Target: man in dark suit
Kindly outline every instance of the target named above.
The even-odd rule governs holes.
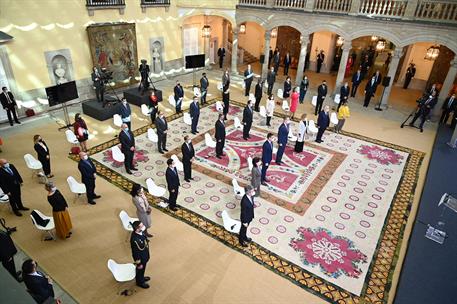
[[[284,153],[285,149],[287,145],[289,130],[289,126],[290,120],[288,116],[283,117],[283,122],[280,126],[278,130],[278,143],[279,145],[278,150],[276,155],[276,159],[275,161],[277,165],[281,165],[282,163],[282,157]]]
[[[219,58],[219,67],[221,68],[223,67],[223,63],[224,57],[226,52],[224,47],[222,47],[218,49],[217,54]]]
[[[319,85],[318,90],[317,102],[316,104],[315,111],[315,115],[317,115],[321,110],[327,94],[327,91],[328,89],[326,84],[326,80],[323,80],[321,85]]]
[[[206,73],[202,73],[202,77],[200,80],[200,88],[201,96],[200,100],[202,105],[206,103],[207,93],[208,88],[209,84],[209,81],[206,75]]]
[[[156,117],[155,125],[157,130],[158,140],[158,149],[159,153],[164,154],[163,150],[164,151],[168,152],[168,149],[166,149],[166,143],[167,137],[168,125],[165,117],[163,113],[164,112],[159,112],[159,114],[157,118]]]
[[[130,106],[125,98],[122,98],[122,103],[119,105],[118,112],[121,117],[123,123],[124,123],[129,127],[127,128],[131,129],[131,110]]]
[[[224,74],[222,80],[223,78],[223,87],[222,96],[224,108],[223,107],[224,120],[227,120],[227,115],[229,111],[230,103],[230,78],[228,73],[228,69],[227,69]]]
[[[242,247],[247,247],[246,242],[250,242],[252,239],[247,237],[246,233],[248,227],[250,223],[254,218],[254,203],[255,189],[250,185],[245,186],[245,194],[242,199],[240,205],[241,212],[240,216],[241,226],[239,234],[239,242]]]
[[[246,141],[250,137],[249,133],[252,125],[253,117],[252,101],[250,100],[249,99],[245,108],[244,107],[242,123],[243,123],[243,137]]]
[[[377,86],[374,75],[367,83],[365,87],[365,92],[364,90],[365,96],[363,107],[368,107],[369,104],[372,97],[374,97]]]
[[[17,250],[9,234],[0,229],[0,259],[4,267],[18,282],[22,282],[21,271],[17,272],[15,267],[14,256],[17,252]]]
[[[23,183],[22,177],[17,170],[14,165],[8,163],[8,161],[4,159],[0,159],[0,187],[4,193],[8,195],[10,204],[13,211],[16,216],[22,216],[19,210],[27,211],[29,208],[24,207],[21,199],[21,187]]]
[[[6,87],[2,87],[2,92],[0,95],[0,101],[4,110],[6,111],[9,122],[12,127],[13,125],[13,118],[16,123],[21,124],[17,116],[16,107],[17,105],[13,94],[11,92],[10,93]]]
[[[255,93],[254,95],[256,100],[255,103],[254,110],[257,112],[261,111],[260,110],[260,104],[263,92],[262,85],[263,87],[263,82],[260,77],[259,77],[256,85],[255,88]]]
[[[200,107],[198,103],[198,97],[196,96],[194,96],[193,101],[190,105],[189,111],[191,118],[192,121],[191,126],[191,133],[194,134],[194,135],[198,133],[197,128],[198,123],[199,119],[200,111]]]
[[[446,124],[451,113],[456,111],[457,107],[457,102],[456,95],[454,92],[452,95],[447,98],[446,99],[443,104],[442,109],[442,115],[441,115],[439,123],[442,124]]]
[[[279,69],[280,61],[280,54],[279,49],[276,54],[275,54],[273,59],[274,69],[275,74],[277,74]]]
[[[321,50],[317,56],[317,63],[316,61],[317,67],[316,72],[319,73],[320,73],[322,65],[325,59],[325,55],[323,50]]]
[[[166,176],[167,186],[169,193],[169,208],[173,211],[177,211],[177,205],[176,203],[180,184],[178,172],[175,166],[174,160],[170,158],[166,161],[168,166],[166,170]]]
[[[91,75],[91,80],[92,78],[94,89],[95,87],[96,98],[99,103],[101,103],[100,102],[104,104],[104,96],[105,86],[102,77],[101,73],[97,67],[93,67],[93,71]]]
[[[373,74],[373,76],[375,79],[376,87],[380,85],[382,82],[382,75],[379,70],[375,70],[377,71]]]
[[[265,183],[270,181],[266,178],[266,173],[271,163],[273,155],[273,136],[272,132],[267,134],[267,139],[264,143],[262,147],[262,164],[261,181],[262,185],[268,185]]]
[[[174,88],[174,97],[176,105],[175,104],[176,113],[180,113],[182,112],[181,108],[184,96],[184,92],[183,88],[180,83],[178,79]]]
[[[417,120],[420,116],[421,120],[419,127],[421,132],[423,132],[423,126],[428,116],[433,108],[436,104],[437,102],[436,93],[432,93],[434,94],[428,96],[428,97],[422,99],[420,103],[418,105],[418,109],[413,119],[409,125],[413,127],[416,120]]]
[[[345,82],[343,86],[340,89],[340,101],[337,108],[337,113],[340,107],[343,102],[347,102],[348,100],[349,94],[350,88],[349,90],[348,82]]]
[[[415,75],[416,71],[416,68],[414,63],[410,63],[409,67],[408,67],[406,72],[405,79],[403,87],[405,89],[407,89],[412,79]]]
[[[329,109],[330,109],[328,105],[327,104],[324,108],[324,110],[319,113],[317,124],[318,128],[318,132],[316,138],[316,142],[318,143],[322,143],[322,136],[329,125],[330,124]]]
[[[96,172],[96,168],[85,152],[80,152],[79,154],[80,160],[78,164],[78,168],[81,174],[82,179],[82,183],[86,186],[86,192],[88,203],[92,205],[96,204],[94,200],[102,196],[95,194],[95,186]]]
[[[133,221],[132,226],[133,230],[131,234],[130,242],[132,254],[133,259],[136,266],[136,274],[135,278],[137,286],[146,289],[150,287],[146,282],[150,280],[150,277],[144,276],[146,267],[148,262],[150,258],[149,249],[149,241],[143,232],[144,232],[146,228],[142,222],[138,221]]]
[[[195,159],[195,151],[193,147],[192,142],[189,136],[187,134],[184,138],[184,142],[181,147],[181,151],[183,156],[182,158],[184,173],[184,177],[186,182],[190,182],[190,180],[193,180],[192,175],[192,163]]]
[[[267,81],[268,87],[267,91],[268,95],[272,94],[274,84],[276,80],[276,73],[273,67],[271,67],[271,68],[267,75]]]
[[[133,162],[134,155],[135,149],[135,140],[134,135],[130,129],[128,128],[127,124],[123,123],[121,132],[119,134],[119,140],[121,144],[121,150],[125,157],[124,162],[125,167],[126,171],[128,174],[132,174],[131,170],[137,171],[138,169],[134,167]]]
[[[251,68],[251,66],[252,65],[248,64],[247,68],[244,72],[245,92],[245,96],[249,96],[251,85],[254,78],[254,74]]]
[[[215,129],[216,147],[216,157],[220,159],[224,156],[223,151],[225,143],[226,132],[225,127],[224,120],[224,116],[223,114],[219,114],[218,119],[215,125]]]
[[[360,66],[361,73],[362,79],[363,80],[367,75],[368,71],[370,67],[369,57],[370,56],[366,55],[363,57],[362,55],[362,60]]]
[[[356,93],[357,93],[357,89],[360,84],[362,80],[362,76],[360,68],[359,68],[356,73],[352,76],[352,80],[351,97],[355,97]]]
[[[22,263],[23,280],[29,292],[37,303],[51,303],[54,298],[53,282],[51,278],[40,271],[38,271],[36,261],[29,259]]]
[[[291,61],[290,55],[289,52],[287,52],[284,58],[284,76],[288,75],[289,68]]]
[[[272,49],[271,50],[271,46],[269,50],[268,64],[268,68],[270,68],[272,59],[273,59],[274,53]]]

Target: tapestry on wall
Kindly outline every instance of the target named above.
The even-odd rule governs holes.
[[[94,24],[87,27],[90,49],[93,65],[101,68],[105,68],[112,73],[113,80],[115,83],[115,87],[119,87],[126,86],[135,81],[135,75],[138,70],[138,61],[135,23],[106,23],[104,24]]]

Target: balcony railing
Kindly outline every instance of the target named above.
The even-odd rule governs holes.
[[[415,18],[423,20],[445,20],[453,22],[457,21],[457,1],[439,1],[423,0],[418,2],[415,12]]]
[[[404,16],[406,8],[408,1],[406,0],[363,0],[360,7],[359,12],[360,14],[365,15],[383,17],[396,17],[400,18]]]
[[[284,8],[297,8],[295,9],[305,8],[307,0],[297,0],[293,1],[285,0],[275,0],[274,3],[275,7]]]
[[[121,6],[125,6],[125,0],[86,0],[86,6],[89,7],[95,7],[93,8],[100,7],[110,7]]]
[[[142,10],[143,13],[145,13],[147,8],[161,7],[165,7],[166,12],[167,11],[170,5],[170,0],[141,0],[141,3],[140,3]]]
[[[267,2],[267,0],[240,0],[239,3],[240,4],[246,5],[249,6],[262,6],[260,7],[266,6]]]
[[[331,12],[336,12],[340,13],[345,12],[349,12],[351,8],[352,0],[315,0],[314,10],[318,11]]]

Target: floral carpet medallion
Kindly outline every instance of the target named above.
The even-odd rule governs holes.
[[[403,157],[392,150],[387,148],[382,148],[376,145],[362,145],[357,152],[361,154],[366,156],[369,160],[375,160],[379,163],[385,165],[393,164],[394,165],[399,164]]]
[[[367,263],[367,256],[355,249],[352,241],[344,237],[337,236],[333,236],[331,232],[326,229],[320,228],[313,230],[309,228],[300,227],[297,231],[301,237],[290,241],[290,246],[300,253],[304,264],[307,265],[319,265],[323,273],[333,278],[337,278],[343,274],[350,277],[358,278],[362,271],[356,266],[360,263]]]
[[[124,166],[124,164],[125,163],[116,161],[113,157],[111,148],[103,152],[103,161],[109,163],[111,163],[112,166],[116,168],[120,168]],[[139,162],[144,163],[148,162],[150,158],[146,155],[149,153],[145,150],[136,150],[134,154],[133,165],[136,167]],[[120,149],[120,144],[119,147]]]

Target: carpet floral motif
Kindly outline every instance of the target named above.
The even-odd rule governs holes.
[[[403,157],[392,150],[387,148],[384,149],[376,145],[361,145],[357,152],[361,154],[366,156],[368,159],[377,161],[379,163],[385,165],[393,164],[394,165],[399,164],[401,159],[403,159]]]
[[[290,246],[301,253],[301,257],[305,265],[319,265],[322,271],[327,275],[331,277],[337,278],[343,274],[350,277],[358,278],[362,272],[358,267],[358,263],[367,263],[367,256],[358,250],[354,248],[353,242],[346,238],[338,236],[333,236],[329,230],[322,228],[315,229],[315,231],[309,228],[300,227],[297,231],[301,237],[290,241]]]
[[[118,168],[123,167],[124,163],[114,160],[111,149],[108,149],[103,152],[103,161],[111,164],[113,167]],[[149,157],[147,156],[148,152],[145,150],[136,150],[134,154],[134,157],[133,162],[135,166],[137,162],[145,163],[149,161]]]

